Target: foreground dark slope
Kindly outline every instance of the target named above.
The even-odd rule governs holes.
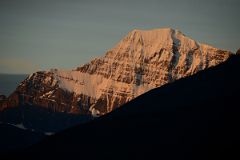
[[[216,67],[200,72],[194,76],[179,80],[175,82],[153,90],[140,96],[122,107],[110,113],[87,124],[78,126],[67,130],[56,135],[45,139],[43,142],[24,151],[26,155],[35,154],[48,157],[50,153],[56,157],[61,157],[65,156],[69,158],[73,155],[82,159],[97,159],[101,158],[120,159],[124,158],[145,159],[152,157],[159,159],[170,159],[174,158],[181,159],[212,159],[233,156],[238,156],[239,139],[240,105],[239,101],[240,83],[240,56],[232,56],[228,61]],[[65,152],[77,152],[70,154]]]
[[[58,112],[53,112],[52,110],[43,108],[38,106],[26,104],[22,105],[20,105],[16,107],[12,108],[5,109],[4,111],[0,112],[0,122],[4,123],[15,124],[23,124],[25,128],[32,129],[41,133],[48,132],[58,132],[64,130],[64,129],[72,127],[78,124],[84,123],[93,119],[92,116],[82,115],[78,115],[66,113]]]
[[[92,120],[92,116],[83,116],[66,113],[52,112],[51,110],[42,108],[38,106],[35,106],[26,104],[13,108],[9,108],[1,112],[0,113],[0,153],[5,152],[9,152],[9,151],[22,149],[32,145],[42,140],[45,136],[45,134],[49,135],[63,130],[88,121]],[[14,127],[20,125],[20,128]]]
[[[11,125],[5,124],[0,124],[0,153],[5,152],[12,150],[15,150],[21,148],[27,147],[33,144],[38,142],[45,137],[45,135],[41,133],[31,131],[18,128]]]

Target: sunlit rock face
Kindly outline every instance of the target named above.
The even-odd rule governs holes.
[[[56,69],[48,71],[37,72],[31,75],[18,86],[16,90],[9,98],[16,97],[20,98],[18,103],[26,103],[35,104],[59,112],[63,112],[81,114],[90,114],[97,116],[105,114],[138,96],[152,89],[174,81],[181,78],[195,74],[199,71],[219,64],[227,60],[233,53],[218,49],[205,44],[201,44],[184,35],[180,31],[169,28],[163,29],[145,30],[133,30],[125,37],[113,48],[108,51],[103,57],[95,59],[90,62],[71,71],[59,70]]]

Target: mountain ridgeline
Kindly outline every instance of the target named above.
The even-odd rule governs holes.
[[[32,74],[18,86],[14,93],[11,94],[8,99],[11,103],[0,106],[0,110],[7,108],[26,104],[39,106],[57,112],[72,113],[76,114],[97,116],[106,114],[138,96],[152,89],[174,81],[194,74],[200,71],[217,65],[227,60],[233,53],[212,47],[208,45],[198,43],[177,30],[169,28],[163,29],[145,30],[133,30],[126,36],[113,48],[108,51],[103,57],[95,59],[88,63],[73,70],[69,71],[54,69],[47,71],[40,71]]]

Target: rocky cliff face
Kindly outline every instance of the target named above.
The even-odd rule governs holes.
[[[117,44],[114,48],[110,50],[102,57],[94,60],[72,71],[54,70],[38,72],[31,75],[18,86],[16,90],[9,98],[9,99],[18,97],[18,103],[29,103],[48,108],[54,111],[81,114],[91,114],[94,116],[105,114],[138,96],[152,89],[174,81],[181,78],[192,75],[199,71],[216,65],[227,60],[233,54],[204,44],[201,44],[184,35],[179,31],[168,28],[163,29],[147,30],[148,31],[138,30],[133,30]]]

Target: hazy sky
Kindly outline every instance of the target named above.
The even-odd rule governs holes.
[[[130,31],[134,29],[149,29],[167,27],[178,29],[188,36],[200,42],[206,43],[217,47],[235,52],[240,46],[240,11],[239,13],[240,4],[239,0],[164,0],[128,0],[124,1],[104,0],[0,0],[0,73],[30,73],[39,70],[44,70],[52,68],[72,69],[87,62],[97,56],[102,56],[107,50],[111,48]]]

